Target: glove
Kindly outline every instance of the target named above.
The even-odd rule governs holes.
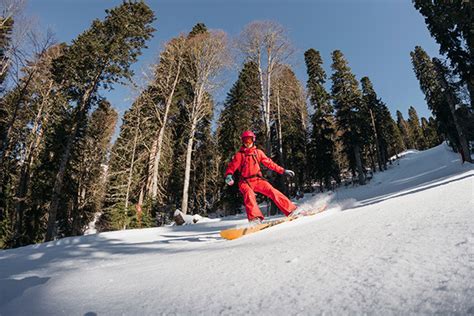
[[[225,179],[225,183],[230,186],[232,186],[234,184],[234,180],[232,176],[232,174],[228,174]]]
[[[295,173],[291,170],[286,170],[285,169],[284,174],[290,177],[294,177],[295,175]]]

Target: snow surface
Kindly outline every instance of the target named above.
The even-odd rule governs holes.
[[[474,314],[474,169],[472,165],[460,163],[459,157],[444,145],[422,152],[408,152],[387,171],[375,174],[369,185],[338,189],[335,193],[309,197],[299,202],[300,207],[311,208],[325,200],[329,203],[329,210],[314,217],[303,218],[233,241],[222,240],[218,234],[221,229],[244,224],[246,219],[242,216],[213,220],[192,225],[112,232],[72,238],[0,252],[0,315],[137,315],[176,314],[180,315],[251,314],[277,315],[298,314],[306,315],[323,314]]]

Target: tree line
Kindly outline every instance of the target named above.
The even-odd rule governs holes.
[[[230,39],[225,32],[209,29],[201,22],[186,34],[180,34],[166,42],[140,84],[133,79],[133,85],[139,87],[136,98],[125,113],[115,142],[110,144],[119,115],[104,95],[118,84],[130,84],[135,75],[131,69],[153,34],[154,13],[143,1],[125,1],[120,6],[106,11],[105,19],[95,21],[70,44],[55,43],[49,35],[41,41],[33,36],[35,50],[30,54],[21,54],[13,43],[15,12],[3,10],[0,33],[1,88],[0,113],[0,247],[6,248],[84,234],[91,222],[101,231],[158,226],[170,222],[174,210],[179,209],[184,213],[229,215],[239,212],[241,199],[236,187],[225,187],[222,176],[226,165],[240,146],[240,133],[249,128],[257,134],[257,144],[278,163],[296,172],[296,177],[289,179],[265,172],[280,190],[293,197],[300,197],[306,192],[332,190],[341,185],[365,184],[375,172],[383,172],[398,153],[409,148],[424,150],[446,141],[469,162],[469,142],[472,138],[472,96],[464,63],[470,60],[447,56],[452,63],[431,58],[418,46],[411,54],[414,70],[433,116],[420,119],[414,107],[410,107],[407,121],[399,110],[394,120],[387,106],[377,94],[373,84],[367,76],[357,80],[342,52],[335,49],[331,55],[331,76],[326,74],[320,52],[312,48],[303,53],[308,80],[304,85],[298,80],[290,63],[295,53],[285,29],[274,21],[256,21],[248,24],[236,39]],[[236,64],[241,64],[238,75],[222,105],[214,100],[213,93],[220,87],[224,73]],[[414,0],[415,7],[427,18],[427,24],[439,23],[436,8]],[[232,58],[231,47],[237,47],[238,62]],[[275,208],[270,206],[267,212],[276,213]],[[438,25],[432,32],[441,32]]]

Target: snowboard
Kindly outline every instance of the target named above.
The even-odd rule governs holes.
[[[286,222],[292,221],[299,218],[307,216],[312,216],[322,212],[327,209],[327,205],[325,205],[313,210],[303,211],[293,217],[287,217],[280,219],[270,221],[257,225],[248,227],[227,229],[220,232],[220,236],[225,239],[230,240],[236,239],[246,235],[254,233]]]

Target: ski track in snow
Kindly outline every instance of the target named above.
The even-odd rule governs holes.
[[[242,215],[193,225],[112,232],[71,238],[0,252],[0,315],[168,315],[261,314],[265,315],[364,314],[474,314],[474,168],[468,164],[461,165],[457,155],[449,151],[444,144],[423,152],[409,151],[385,172],[377,173],[368,185],[337,189],[335,193],[309,196],[297,203],[303,208],[308,209],[327,202],[328,210],[313,217],[302,218],[232,241],[224,241],[218,236],[221,229],[243,225],[246,220]]]

